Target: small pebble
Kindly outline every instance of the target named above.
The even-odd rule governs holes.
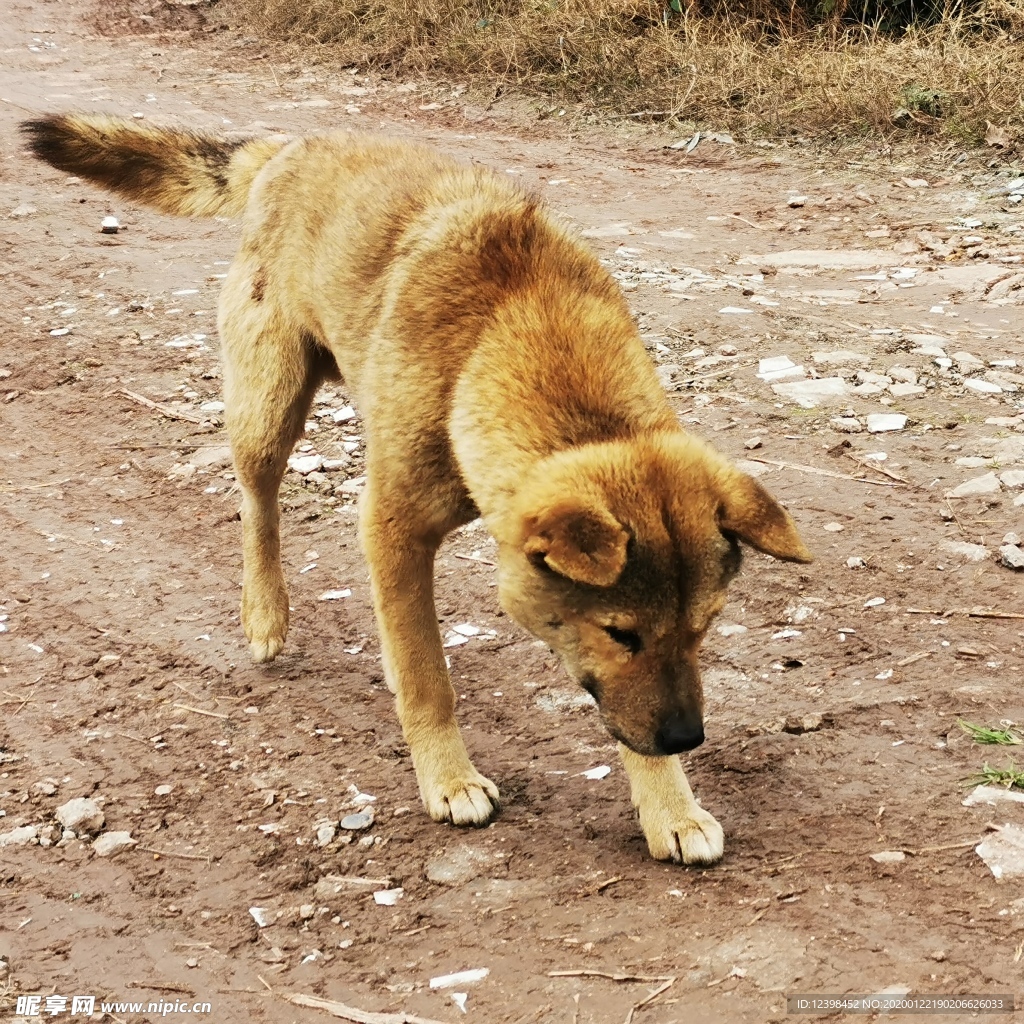
[[[370,827],[374,822],[374,813],[372,808],[369,807],[364,810],[359,812],[347,815],[341,819],[340,824],[343,829],[353,831],[362,830]]]

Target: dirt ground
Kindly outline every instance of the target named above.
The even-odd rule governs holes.
[[[1024,822],[1020,804],[963,806],[964,778],[1007,755],[972,743],[956,722],[1024,721],[1024,576],[998,562],[1006,533],[1024,533],[1024,390],[1018,226],[1006,171],[969,160],[833,154],[704,140],[688,155],[664,129],[591,128],[575,112],[538,119],[524,107],[490,110],[450,86],[377,82],[343,68],[309,67],[243,34],[163,29],[157,12],[131,32],[100,32],[81,1],[0,4],[0,119],[7,144],[0,169],[2,344],[0,348],[0,837],[30,825],[29,842],[0,845],[0,1012],[14,1020],[17,995],[88,994],[115,1001],[209,1000],[214,1021],[323,1022],[327,1013],[286,1003],[284,993],[309,993],[366,1010],[447,1021],[621,1024],[635,1005],[675,978],[633,1017],[654,1024],[766,1022],[786,1015],[786,994],[890,991],[943,994],[1012,992],[1020,987],[1024,905],[1015,879],[998,880],[973,849],[995,826]],[[215,295],[237,237],[236,224],[170,220],[30,162],[13,134],[25,115],[65,109],[100,110],[228,131],[366,129],[421,140],[518,176],[581,228],[623,282],[683,422],[761,477],[792,511],[818,561],[800,568],[751,554],[704,652],[708,741],[685,760],[696,793],[726,827],[725,861],[704,871],[650,861],[611,741],[549,653],[499,613],[487,536],[473,524],[452,538],[438,562],[439,608],[468,747],[506,802],[489,828],[461,833],[426,819],[383,675],[354,521],[362,468],[358,411],[350,418],[343,387],[320,395],[303,448],[337,468],[285,478],[284,558],[295,613],[285,654],[269,668],[250,665],[238,621],[241,537],[219,406]],[[88,837],[61,839],[54,809],[76,796],[100,801],[107,831],[129,831],[138,844],[113,858],[97,857]],[[829,404],[805,409],[757,375],[759,359],[784,355],[843,392]],[[488,967],[461,1007],[432,976]],[[370,794],[375,822],[360,833],[318,828],[351,812]],[[866,416],[889,412],[909,417],[902,431],[866,433]],[[946,499],[947,491],[980,476],[988,492]],[[93,1020],[153,1021],[157,1014],[126,1009]],[[374,887],[404,890],[394,907],[375,902]],[[327,875],[381,880],[377,886],[325,881]],[[106,214],[121,219],[118,235],[98,232]],[[878,851],[904,851],[902,861],[876,863]],[[630,982],[562,970],[641,976]],[[580,773],[608,763],[601,780]]]

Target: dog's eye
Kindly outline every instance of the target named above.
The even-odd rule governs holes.
[[[617,643],[624,647],[632,654],[638,653],[642,648],[642,639],[637,631],[629,630],[625,630],[612,626],[605,626],[603,628],[607,635]]]

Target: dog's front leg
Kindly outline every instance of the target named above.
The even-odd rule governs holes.
[[[724,846],[723,830],[715,818],[697,804],[677,756],[651,757],[638,754],[619,743],[620,753],[631,784],[632,801],[639,813],[640,822],[652,856],[659,860],[670,860],[687,864],[713,864],[722,857]]]
[[[489,821],[499,805],[498,788],[473,767],[454,716],[456,697],[446,668],[433,597],[433,568],[436,545],[412,536],[403,524],[409,520],[402,508],[384,507],[368,492],[363,501],[361,535],[371,574],[375,610],[381,636],[384,667],[389,688],[396,694],[399,719],[412,756],[423,803],[432,818],[460,825],[482,825]]]

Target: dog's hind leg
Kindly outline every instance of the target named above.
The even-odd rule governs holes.
[[[243,567],[241,622],[255,662],[270,662],[283,647],[288,627],[288,595],[280,559],[278,491],[292,447],[300,435],[316,388],[325,378],[338,376],[333,358],[263,296],[258,269],[255,278],[238,264],[234,265],[221,295],[220,330],[223,354],[226,415],[236,473],[242,491]]]
[[[723,830],[716,819],[697,804],[677,756],[653,757],[638,754],[619,743],[619,750],[631,784],[632,802],[638,810],[641,826],[647,840],[651,855],[657,860],[669,860],[686,864],[713,864],[722,858],[724,846]]]
[[[372,460],[368,468],[368,485],[361,504],[361,539],[370,568],[375,609],[381,635],[384,666],[388,684],[396,695],[399,718],[411,753],[424,806],[433,819],[461,825],[483,825],[491,819],[499,803],[497,787],[474,768],[455,720],[456,694],[448,678],[432,591],[435,552],[446,531],[471,517],[448,513],[455,503],[440,482],[430,493],[415,494],[415,487]]]

